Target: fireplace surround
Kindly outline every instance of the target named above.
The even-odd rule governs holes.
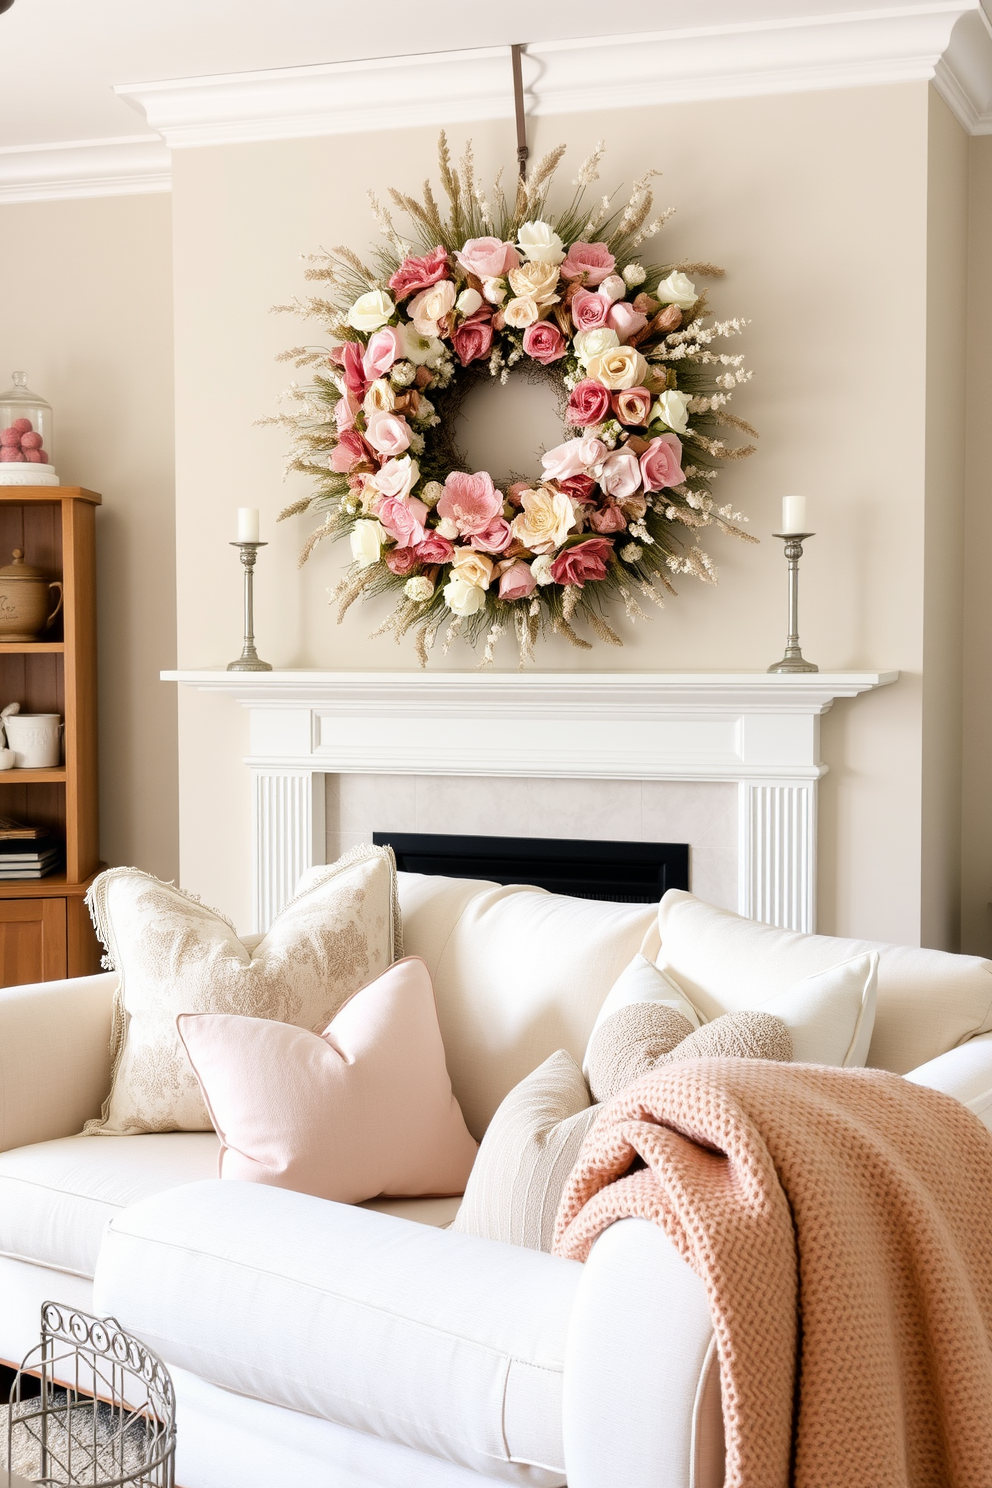
[[[334,775],[485,777],[521,780],[724,782],[737,787],[737,912],[786,928],[811,932],[815,927],[817,783],[828,767],[820,758],[819,719],[835,702],[896,682],[898,672],[750,673],[405,673],[284,670],[255,674],[207,670],[164,671],[162,679],[226,694],[250,712],[248,765],[253,777],[253,893],[255,930],[263,932],[292,893],[302,871],[325,860],[325,779]],[[580,824],[558,836],[589,837]]]

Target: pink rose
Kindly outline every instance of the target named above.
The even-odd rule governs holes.
[[[419,258],[406,258],[387,283],[394,292],[397,302],[414,292],[428,287],[448,275],[448,257],[446,248],[439,245],[431,253]]]
[[[385,496],[375,502],[374,511],[377,518],[399,547],[414,547],[423,542],[425,535],[425,525],[428,515],[428,508],[419,500],[412,498],[406,500]]]
[[[561,266],[560,272],[563,279],[575,278],[585,273],[585,284],[595,286],[612,273],[615,266],[615,258],[604,242],[588,243],[577,241],[570,246],[565,260]]]
[[[374,484],[382,495],[403,498],[407,498],[419,478],[419,468],[417,462],[407,455],[384,462],[374,476]]]
[[[395,414],[380,411],[372,414],[367,420],[366,441],[384,457],[388,459],[400,454],[409,447],[411,440],[411,431],[405,419]]]
[[[518,560],[501,575],[499,585],[499,598],[509,602],[527,597],[537,586],[529,564]]]
[[[520,258],[513,244],[492,237],[467,240],[462,249],[455,254],[457,261],[466,272],[475,275],[481,280],[505,276],[512,269],[520,266]]]
[[[605,538],[597,537],[583,542],[562,551],[552,565],[550,570],[553,581],[560,584],[571,584],[581,588],[586,581],[599,581],[606,577],[606,564],[612,550],[612,543]]]
[[[641,470],[637,459],[631,451],[621,448],[610,453],[603,462],[599,483],[608,496],[622,499],[631,495],[641,487]]]
[[[574,438],[548,451],[542,457],[545,478],[558,481],[587,472],[590,468],[599,464],[609,452],[602,441],[590,438]]]
[[[565,353],[566,348],[563,336],[555,324],[548,321],[539,321],[524,330],[522,342],[524,352],[543,365],[547,365],[561,358]]]
[[[330,454],[328,462],[331,470],[340,473],[348,473],[359,463],[368,459],[369,452],[361,435],[355,429],[347,429],[339,434],[338,442]]]
[[[363,359],[363,370],[366,377],[370,382],[385,375],[403,352],[398,332],[394,327],[386,327],[372,334],[367,345]]]
[[[647,324],[647,316],[641,312],[636,310],[627,302],[622,300],[609,305],[608,310],[607,325],[617,332],[620,342],[624,344]]]
[[[503,502],[501,493],[495,489],[490,475],[485,471],[474,474],[453,471],[446,478],[443,493],[437,504],[438,516],[452,521],[462,535],[482,533],[496,517],[501,515]]]
[[[566,411],[566,422],[574,427],[585,427],[601,423],[610,413],[610,396],[608,390],[598,381],[591,379],[584,379],[578,383],[571,393]]]
[[[330,351],[330,361],[343,368],[343,377],[346,389],[360,399],[364,397],[368,383],[363,366],[363,344],[348,341]]]
[[[425,564],[443,564],[449,562],[454,550],[453,545],[450,541],[433,531],[427,531],[423,540],[415,548],[418,559]]]
[[[419,560],[416,549],[408,546],[402,547],[398,546],[387,551],[384,555],[384,560],[387,566],[394,574],[401,575],[409,574],[418,564]]]
[[[618,532],[626,529],[627,521],[623,512],[617,503],[612,497],[608,497],[601,508],[589,514],[589,523],[593,530],[602,534]]]
[[[669,433],[652,439],[640,458],[640,466],[644,489],[649,492],[679,485],[686,479],[680,465],[682,446],[676,435]]]
[[[482,531],[472,534],[469,538],[468,546],[479,551],[494,553],[501,553],[509,546],[512,539],[512,533],[509,525],[501,515],[493,519]]]
[[[612,309],[610,301],[593,292],[580,289],[572,298],[570,309],[573,322],[578,331],[596,329],[606,326]]]
[[[352,428],[361,405],[351,392],[345,391],[334,405],[334,419],[339,432]]]
[[[626,426],[643,426],[647,424],[653,398],[645,387],[636,387],[630,389],[613,393],[611,401],[614,415],[619,422]]]
[[[482,310],[461,322],[452,335],[452,346],[463,367],[473,361],[488,356],[492,346],[493,330],[491,315],[488,310]]]

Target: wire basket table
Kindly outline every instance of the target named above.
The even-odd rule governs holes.
[[[6,1458],[0,1466],[0,1488],[94,1488],[174,1488],[175,1398],[171,1379],[160,1358],[110,1318],[100,1318],[47,1301],[41,1308],[41,1343],[25,1357],[11,1389],[7,1423]]]

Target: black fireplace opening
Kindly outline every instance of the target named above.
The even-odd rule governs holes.
[[[572,897],[628,903],[656,903],[669,888],[689,889],[689,849],[687,844],[600,841],[561,839],[380,832],[373,832],[373,844],[392,846],[399,870],[414,873],[488,880],[503,884],[527,884]]]

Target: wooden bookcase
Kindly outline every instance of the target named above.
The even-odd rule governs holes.
[[[0,487],[0,566],[10,562],[14,547],[24,550],[25,559],[63,582],[63,609],[45,638],[30,643],[0,642],[0,707],[17,700],[23,712],[56,712],[64,716],[64,764],[58,768],[0,770],[0,814],[49,828],[65,842],[65,871],[34,880],[0,880],[0,987],[97,972],[100,953],[83,898],[99,868],[96,673],[95,516],[101,495],[78,487]]]

